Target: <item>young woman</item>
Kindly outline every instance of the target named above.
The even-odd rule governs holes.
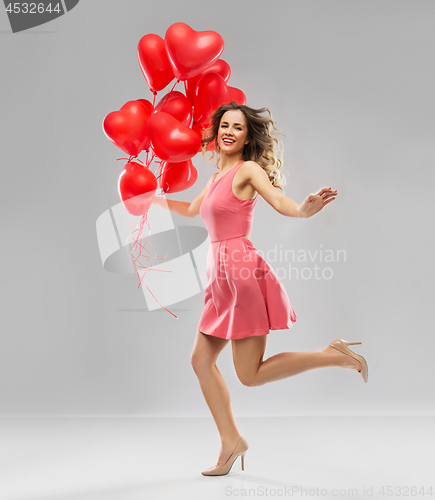
[[[249,238],[252,226],[254,208],[259,195],[281,214],[290,217],[309,218],[335,199],[337,192],[330,187],[324,187],[309,195],[300,205],[282,193],[282,163],[278,156],[278,140],[272,134],[272,129],[277,129],[267,108],[255,109],[234,102],[222,105],[213,113],[210,126],[204,133],[202,144],[203,155],[212,141],[218,156],[217,165],[219,172],[211,177],[202,192],[190,203],[166,199],[169,210],[180,215],[194,217],[200,214],[206,225],[211,243],[207,260],[207,287],[205,291],[205,306],[199,321],[191,359],[192,366],[198,378],[201,389],[218,429],[221,439],[221,447],[217,464],[201,473],[205,475],[223,475],[228,473],[237,457],[241,455],[242,467],[244,471],[244,458],[248,445],[237,429],[231,409],[228,388],[216,364],[217,357],[231,339],[234,364],[239,379],[245,386],[257,386],[292,376],[316,368],[336,366],[357,370],[367,383],[368,367],[364,358],[352,352],[347,346],[360,343],[335,339],[324,349],[316,351],[280,353],[263,360],[269,330],[290,328],[297,318],[284,287],[269,264],[259,255]],[[270,116],[261,116],[266,111]]]

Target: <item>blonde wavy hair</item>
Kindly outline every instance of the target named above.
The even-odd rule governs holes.
[[[203,138],[201,142],[202,152],[202,157],[207,161],[213,161],[215,151],[211,150],[212,154],[211,158],[206,159],[204,155],[210,143],[214,141],[217,137],[221,120],[225,112],[232,110],[239,110],[245,115],[248,131],[247,138],[250,142],[244,146],[242,157],[243,161],[254,161],[260,165],[266,173],[273,186],[283,191],[282,186],[286,184],[286,180],[282,173],[282,146],[279,140],[273,135],[273,129],[282,135],[272,118],[272,114],[268,108],[255,109],[244,105],[240,105],[234,101],[220,105],[212,114],[210,125],[203,133]],[[268,113],[270,116],[260,116],[261,113]],[[216,152],[218,152],[219,147],[215,141]],[[216,166],[218,169],[219,154],[216,161]]]

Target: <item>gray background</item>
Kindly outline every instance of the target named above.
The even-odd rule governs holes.
[[[305,0],[152,2],[81,1],[69,14],[27,32],[12,34],[4,10],[0,8],[1,78],[1,284],[0,415],[68,414],[201,416],[210,415],[189,360],[205,293],[168,307],[179,316],[178,320],[164,310],[148,312],[134,274],[112,274],[102,268],[94,224],[101,213],[119,202],[116,182],[123,163],[115,159],[126,155],[109,142],[102,130],[103,117],[129,100],[152,97],[138,65],[136,51],[140,37],[151,32],[163,37],[171,23],[183,21],[197,31],[216,30],[225,40],[224,58],[233,69],[229,84],[245,91],[250,107],[269,107],[284,134],[286,194],[297,201],[326,184],[338,190],[338,199],[309,221],[283,217],[261,199],[256,207],[252,240],[259,252],[278,247],[314,252],[318,248],[346,251],[347,261],[330,264],[334,272],[332,280],[282,279],[299,319],[291,330],[270,332],[265,358],[281,351],[322,349],[335,338],[364,342],[355,348],[369,361],[369,384],[364,384],[357,373],[337,368],[318,370],[256,388],[243,387],[235,375],[229,344],[217,362],[229,386],[235,415],[342,415],[434,414],[433,383],[433,325],[431,309],[434,272],[433,257],[434,75],[433,57],[435,4],[430,1]],[[200,175],[195,186],[167,198],[192,201],[215,169],[198,156],[194,161]],[[204,225],[200,218],[188,219],[173,215],[175,225]]]

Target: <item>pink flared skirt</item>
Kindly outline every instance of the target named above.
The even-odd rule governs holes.
[[[202,333],[226,339],[237,339],[268,334],[270,330],[289,329],[297,319],[295,312],[290,302],[285,288],[268,262],[260,256],[251,241],[244,237],[240,236],[235,238],[212,242],[208,250],[206,275],[207,279],[207,286],[205,291],[204,308],[198,324],[198,330]]]

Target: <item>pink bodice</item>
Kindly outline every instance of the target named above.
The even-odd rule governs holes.
[[[240,162],[229,171],[222,177],[213,181],[210,185],[202,202],[200,209],[200,215],[206,225],[211,243],[215,242],[244,236],[251,232],[253,223],[253,214],[258,195],[253,199],[249,200],[240,200],[234,193],[232,187],[232,182],[235,174],[240,167],[245,162]]]

